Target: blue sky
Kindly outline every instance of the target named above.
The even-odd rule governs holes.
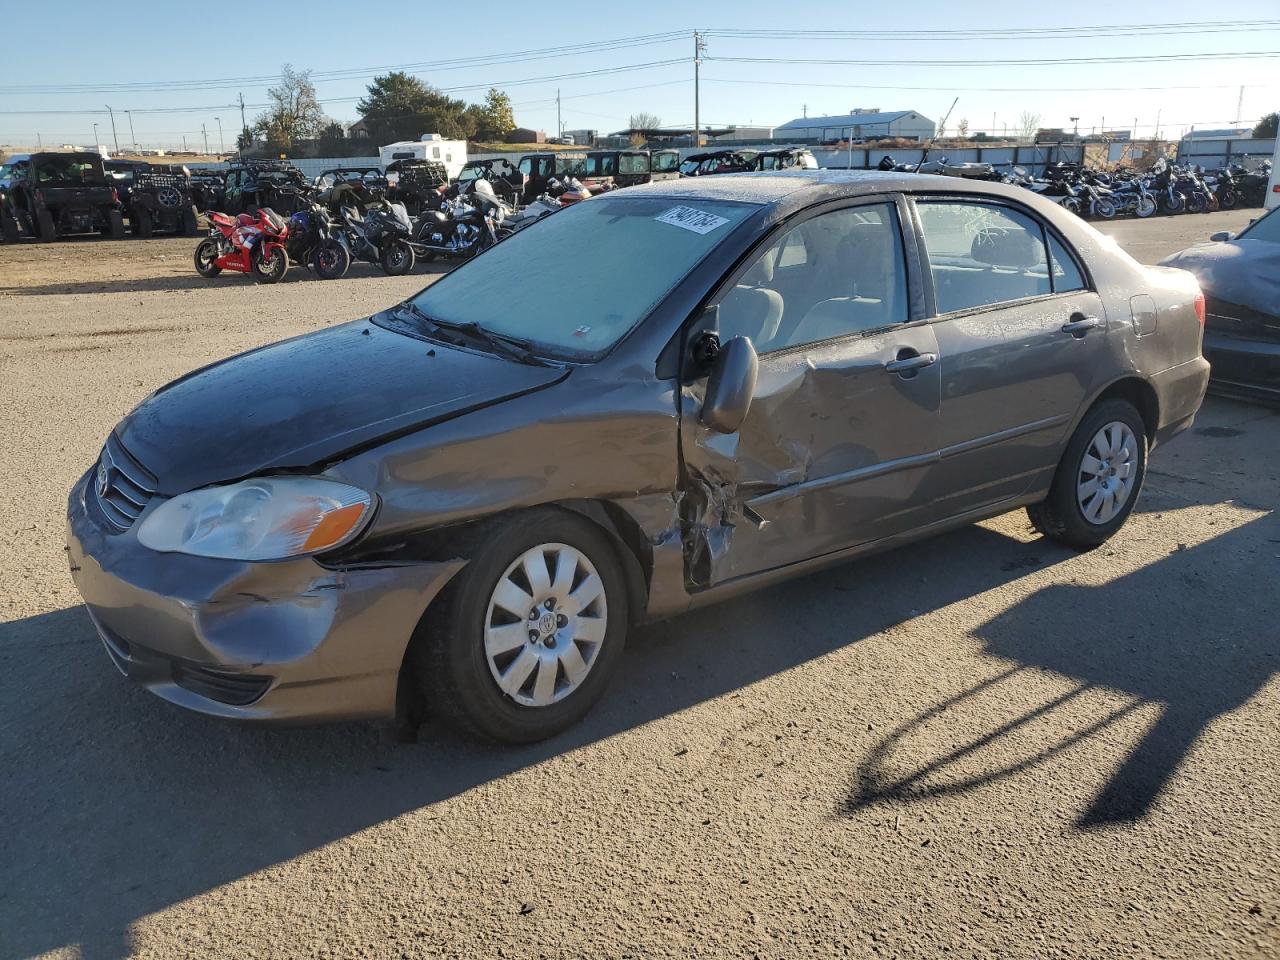
[[[229,145],[239,125],[238,93],[251,105],[265,101],[266,80],[283,63],[343,75],[317,78],[317,89],[329,115],[349,122],[370,75],[393,65],[414,64],[410,72],[465,99],[479,100],[490,83],[509,92],[520,124],[555,131],[557,86],[566,128],[624,128],[631,113],[645,110],[673,125],[693,122],[692,29],[711,30],[702,76],[702,123],[778,125],[797,116],[847,112],[850,108],[915,109],[936,120],[959,95],[950,126],[965,117],[973,131],[1014,125],[1023,110],[1041,114],[1042,125],[1070,127],[1074,115],[1083,131],[1105,124],[1151,134],[1159,114],[1163,134],[1178,135],[1186,126],[1228,126],[1236,117],[1240,85],[1245,85],[1242,116],[1249,123],[1280,106],[1280,27],[1130,37],[1115,29],[1096,30],[1094,36],[1035,36],[1034,30],[1211,21],[1212,5],[1174,0],[1080,7],[1040,2],[986,6],[986,22],[976,27],[972,4],[926,0],[909,5],[818,2],[788,5],[769,0],[649,6],[650,14],[633,4],[597,4],[563,15],[517,6],[492,19],[461,3],[356,4],[314,0],[280,16],[265,8],[138,2],[121,8],[85,0],[64,0],[57,21],[77,26],[60,33],[55,56],[46,45],[7,44],[0,66],[0,144],[63,143],[90,143],[96,121],[99,142],[111,143],[106,103],[114,107],[120,143],[129,142],[127,109],[141,145],[202,144],[201,125],[218,148],[217,117]],[[1006,40],[979,34],[958,39],[717,36],[716,30],[1005,31]],[[484,65],[441,65],[445,61],[668,33],[680,35],[608,50],[555,54]],[[1276,53],[1251,59],[1132,63],[1040,63],[1044,60],[1223,53]],[[4,14],[10,37],[48,35],[49,7],[19,3]],[[796,60],[1024,60],[1030,64],[893,66],[795,62]],[[1280,20],[1276,0],[1236,0],[1222,16],[1236,20]],[[766,58],[776,62],[741,62],[718,58]],[[20,89],[39,85],[65,92],[36,92]]]

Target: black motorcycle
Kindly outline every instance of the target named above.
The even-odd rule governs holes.
[[[289,233],[285,243],[285,248],[291,262],[306,264],[321,279],[340,279],[348,270],[351,260],[347,246],[339,239],[337,226],[325,207],[311,199],[299,197],[297,201],[301,207],[289,218]]]
[[[376,264],[389,276],[398,276],[409,273],[415,265],[415,252],[410,242],[412,225],[402,204],[392,203],[366,209],[363,218],[354,207],[342,207],[343,227],[342,238],[352,258]]]
[[[427,262],[438,256],[460,258],[473,256],[498,242],[497,224],[503,219],[508,209],[504,203],[473,192],[464,198],[445,202],[440,209],[426,209],[418,220],[413,238],[415,249]]]

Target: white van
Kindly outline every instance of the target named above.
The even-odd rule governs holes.
[[[408,159],[418,159],[433,160],[443,163],[450,178],[456,178],[467,161],[467,145],[465,140],[445,140],[438,134],[426,134],[416,141],[402,141],[381,146],[379,150],[379,163],[384,168],[395,160]]]

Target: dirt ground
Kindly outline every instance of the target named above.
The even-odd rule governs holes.
[[[1211,398],[1193,430],[1155,453],[1140,509],[1110,545],[1081,556],[1038,539],[1020,512],[638,631],[607,697],[585,723],[552,742],[521,749],[482,747],[430,725],[417,745],[395,744],[367,724],[285,730],[234,726],[187,714],[133,687],[114,671],[76,597],[62,552],[65,495],[119,417],[165,380],[234,351],[368,313],[419,288],[428,273],[392,280],[361,264],[345,280],[260,286],[235,275],[204,282],[191,269],[190,239],[0,246],[0,486],[0,957],[791,957],[1228,958],[1280,956],[1280,519],[1280,413]],[[1249,219],[1240,213],[1116,224],[1108,229],[1147,260]]]

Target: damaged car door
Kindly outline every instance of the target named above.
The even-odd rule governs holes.
[[[898,200],[880,197],[808,213],[777,228],[723,285],[689,333],[681,413],[687,577],[696,588],[710,586],[901,533],[933,519],[925,479],[938,456],[940,386],[938,348],[931,325],[924,321],[918,278],[907,267],[916,260],[914,234],[905,232]],[[736,338],[750,341],[758,358],[750,405],[735,429],[704,410],[709,378],[717,376],[713,354]]]

